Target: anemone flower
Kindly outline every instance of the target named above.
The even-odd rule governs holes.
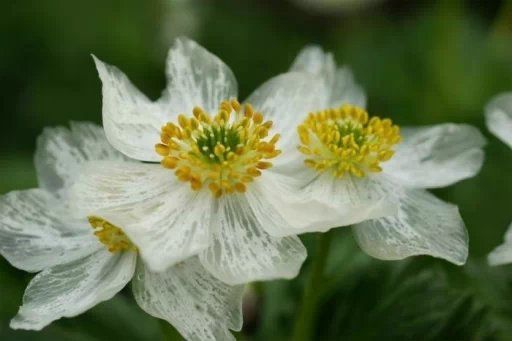
[[[74,123],[70,130],[63,128],[46,129],[38,142],[35,161],[40,188],[11,192],[0,198],[0,252],[14,267],[31,272],[38,272],[27,287],[19,312],[11,321],[11,328],[39,330],[61,317],[72,317],[82,313],[103,301],[110,299],[131,281],[134,296],[141,308],[151,315],[168,321],[187,339],[203,340],[234,339],[228,329],[240,330],[242,325],[241,306],[243,287],[227,285],[214,277],[204,268],[195,256],[176,264],[163,272],[157,273],[149,269],[140,259],[137,245],[125,234],[122,228],[100,217],[74,215],[69,190],[75,182],[79,169],[90,163],[107,160],[130,166],[135,163],[112,148],[106,139],[102,128],[91,124]]]

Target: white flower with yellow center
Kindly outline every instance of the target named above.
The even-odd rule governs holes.
[[[40,188],[8,193],[0,198],[0,253],[15,267],[31,272],[39,272],[29,284],[18,313],[11,321],[11,328],[40,330],[53,321],[63,317],[73,317],[112,297],[131,281],[134,296],[141,308],[151,315],[169,321],[186,339],[201,340],[215,340],[234,339],[228,329],[240,330],[242,325],[241,306],[243,286],[229,286],[217,279],[204,269],[196,257],[189,258],[157,274],[146,267],[138,255],[138,248],[124,232],[122,226],[117,226],[100,216],[76,216],[71,208],[73,204],[69,192],[81,168],[102,160],[113,162],[129,167],[135,164],[111,147],[106,139],[102,128],[89,124],[72,124],[71,130],[63,128],[47,129],[39,139],[35,159]]]
[[[498,95],[491,100],[487,105],[485,109],[485,113],[487,126],[490,131],[511,148],[512,148],[512,93],[509,92]],[[503,244],[499,246],[490,253],[488,257],[488,260],[491,265],[498,265],[507,264],[512,262],[512,223],[505,235],[505,240]]]
[[[106,136],[114,147],[126,156],[146,163],[127,163],[110,161],[92,163],[80,170],[79,181],[72,187],[75,209],[89,215],[100,216],[121,227],[129,238],[137,243],[141,256],[152,270],[159,271],[197,254],[201,264],[222,281],[231,284],[296,276],[306,256],[305,248],[296,236],[279,236],[295,229],[332,223],[333,217],[324,205],[309,200],[297,190],[293,179],[278,173],[272,162],[280,157],[280,134],[291,126],[277,120],[281,114],[285,117],[306,112],[317,106],[322,82],[304,73],[288,73],[269,80],[251,95],[245,104],[238,103],[236,81],[231,71],[221,60],[190,40],[179,38],[169,52],[166,70],[168,85],[161,99],[153,103],[136,89],[121,71],[96,59],[96,65],[103,84],[103,119]],[[276,117],[275,122],[268,120],[267,116]]]
[[[296,115],[289,119],[297,128],[282,135],[282,141],[294,140],[294,143],[286,143],[282,149],[285,156],[276,162],[276,166],[302,180],[304,190],[314,200],[320,200],[336,209],[344,218],[339,221],[340,225],[355,224],[353,230],[360,247],[370,255],[382,259],[400,259],[414,255],[426,254],[445,259],[456,264],[463,264],[467,258],[468,238],[465,227],[456,206],[443,202],[424,189],[444,187],[475,175],[481,167],[484,155],[482,150],[485,140],[476,128],[463,124],[447,124],[425,127],[401,129],[388,118],[380,118],[369,114],[365,109],[366,98],[362,88],[355,83],[351,73],[346,67],[337,69],[332,57],[316,47],[308,47],[301,52],[290,70],[308,72],[323,78],[326,85],[321,106],[307,115],[302,116]],[[318,231],[315,229],[307,229],[301,232]]]

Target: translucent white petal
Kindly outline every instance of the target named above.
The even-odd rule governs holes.
[[[166,72],[168,84],[161,101],[166,107],[168,117],[176,117],[179,113],[191,114],[194,107],[199,106],[212,113],[216,112],[222,100],[234,98],[237,96],[237,83],[235,77],[229,67],[222,62],[218,57],[212,54],[195,42],[186,38],[178,38],[173,46],[169,51],[166,64]]]
[[[44,188],[51,191],[59,190],[63,187],[71,185],[75,176],[78,172],[80,166],[85,162],[97,160],[123,160],[126,158],[111,146],[107,140],[103,128],[91,123],[79,122],[71,124],[71,130],[63,127],[46,128],[38,139],[35,157],[35,163],[40,187]]]
[[[486,142],[484,138],[477,128],[464,124],[453,124],[449,123],[434,126],[402,129],[403,142],[398,145],[395,156],[390,160],[382,164],[385,172],[399,180],[404,185],[419,188],[429,188],[444,187],[473,176],[479,172],[484,159],[484,153],[482,149]]]
[[[133,276],[136,260],[136,254],[131,252],[113,254],[103,248],[89,256],[63,265],[59,265],[45,270],[34,277],[27,288],[23,298],[23,304],[20,308],[17,315],[11,320],[10,328],[19,329],[40,330],[52,322],[62,317],[73,317],[82,313],[99,303],[111,298],[124,287]]]
[[[337,107],[347,103],[361,107],[366,107],[366,96],[361,86],[357,84],[350,68],[346,67],[336,68],[336,64],[331,53],[324,52],[321,47],[315,46],[307,46],[299,53],[291,67],[290,71],[307,72],[316,75],[321,76],[327,85],[328,91],[327,103],[322,107],[317,108],[317,110],[323,109],[327,107]]]
[[[230,195],[215,201],[218,204],[216,218],[212,223],[213,237],[210,247],[200,254],[200,259],[202,263],[211,273],[224,282],[230,284],[240,284],[249,282],[275,279],[280,278],[292,278],[297,275],[306,256],[306,250],[299,239],[295,236],[280,238],[270,236],[263,228],[257,220],[255,214],[244,195]]]
[[[301,50],[292,64],[289,71],[296,72],[305,72],[325,77],[329,84],[333,83],[336,70],[336,65],[332,53],[325,53],[321,47],[316,45],[310,45],[305,47]]]
[[[365,108],[367,100],[364,90],[356,81],[350,68],[345,66],[337,69],[335,75],[333,84],[331,90],[329,101],[329,107],[338,107],[344,104],[349,104]]]
[[[505,239],[503,244],[495,248],[488,256],[488,261],[490,265],[501,265],[505,264],[512,263],[512,223],[508,229],[505,235]]]
[[[429,255],[444,259],[458,265],[464,264],[467,258],[468,250],[468,235],[463,221],[456,206],[442,201],[424,190],[407,189],[400,198],[400,207],[398,214],[374,220],[366,221],[355,226],[354,230],[356,239],[363,250],[370,255],[377,258],[387,260],[395,260],[417,255]]]
[[[279,148],[285,151],[296,146],[297,142],[291,142],[292,139],[296,141],[296,128],[298,124],[304,120],[308,112],[317,110],[324,107],[327,94],[325,85],[321,79],[307,74],[294,72],[280,75],[273,78],[266,82],[253,92],[246,101],[254,106],[255,110],[260,111],[266,120],[272,120],[274,125],[270,133],[281,133],[281,139],[279,143]]]
[[[105,162],[101,163],[92,163],[85,167],[78,180],[71,190],[74,210],[86,216],[91,215],[99,216],[121,228],[138,247],[142,257],[154,271],[161,271],[174,264],[199,252],[208,246],[210,239],[210,227],[212,196],[208,191],[193,192],[188,185],[178,181],[172,172],[158,165]]]
[[[100,210],[137,204],[163,195],[172,190],[171,184],[175,177],[173,173],[158,164],[148,164],[132,162],[106,161],[87,162],[82,166],[74,184],[69,189],[70,204],[74,212],[80,216],[88,216]]]
[[[487,104],[485,109],[486,121],[488,129],[505,143],[512,148],[512,92],[508,92],[496,96]]]
[[[338,215],[338,210],[329,205],[324,204],[317,200],[312,199],[308,193],[300,189],[299,185],[295,178],[278,174],[268,170],[260,178],[249,186],[248,190],[245,194],[249,204],[253,211],[255,218],[266,231],[273,236],[284,236],[295,235],[307,232],[325,231],[333,227],[337,227],[343,218]]]
[[[367,176],[363,178],[356,178],[352,176],[347,176],[340,179],[333,177],[330,173],[326,173],[316,176],[312,170],[308,170],[315,177],[304,188],[304,195],[310,196],[311,200],[316,200],[325,204],[336,210],[338,216],[338,220],[336,226],[345,226],[357,223],[369,219],[378,218],[396,213],[398,206],[398,202],[395,198],[394,193],[398,192],[402,189],[380,174]],[[317,231],[326,231],[333,226],[324,225],[323,228],[317,229]]]
[[[134,159],[145,161],[158,161],[162,158],[155,152],[154,145],[160,141],[160,128],[166,121],[163,108],[157,103],[153,103],[133,85],[127,77],[117,68],[107,64],[94,57],[97,69],[103,85],[102,91],[103,95],[103,124],[107,138],[114,148]]]
[[[235,340],[228,329],[239,331],[242,326],[242,316],[241,311],[243,286],[230,286],[216,279],[203,268],[197,258],[192,258],[170,268],[164,272],[153,272],[140,262],[137,267],[137,273],[132,283],[133,292],[136,300],[143,310],[152,316],[166,320],[171,324],[188,340]]]
[[[54,197],[46,191],[38,189],[24,191],[12,192],[0,197],[0,252],[13,266],[28,271],[39,271],[45,268],[72,261],[90,254],[101,246],[93,234],[91,229],[87,227],[87,220],[77,221],[68,217],[66,208]]]

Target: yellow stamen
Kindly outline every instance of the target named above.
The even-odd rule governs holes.
[[[394,156],[393,146],[401,141],[399,126],[394,125],[390,119],[382,119],[378,117],[369,118],[368,114],[364,109],[349,105],[345,105],[340,108],[325,110],[309,114],[302,124],[298,126],[297,131],[301,144],[298,148],[300,152],[307,156],[304,162],[306,166],[321,172],[331,170],[333,175],[340,178],[348,174],[358,177],[363,177],[369,172],[381,172],[380,162],[389,161]]]
[[[100,242],[104,244],[110,252],[133,251],[137,251],[136,247],[120,228],[112,224],[104,219],[100,217],[93,216],[89,216],[88,220],[95,232],[93,233],[96,235]]]
[[[268,140],[269,132],[272,127],[272,121],[265,121],[262,114],[254,111],[253,107],[249,104],[241,105],[236,99],[221,102],[217,115],[212,116],[200,107],[195,107],[190,118],[182,114],[178,116],[178,124],[168,123],[162,127],[161,140],[155,147],[156,152],[163,157],[161,164],[166,168],[175,170],[175,175],[179,180],[189,182],[192,190],[199,190],[205,187],[209,189],[214,197],[237,192],[244,193],[247,189],[247,185],[260,175],[262,170],[270,168],[273,163],[266,161],[279,155],[281,151],[275,148],[280,137],[277,133]]]

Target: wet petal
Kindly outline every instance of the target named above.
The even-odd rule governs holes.
[[[477,128],[464,124],[453,124],[449,123],[430,127],[408,128],[402,130],[403,142],[398,145],[395,156],[390,160],[382,164],[386,173],[396,178],[404,185],[419,188],[429,188],[444,187],[474,176],[480,171],[484,158],[484,153],[482,149],[486,142],[484,138]]]
[[[414,189],[407,189],[400,197],[400,208],[397,214],[373,220],[366,221],[355,226],[354,231],[356,239],[363,250],[373,257],[386,260],[395,260],[417,255],[429,255],[443,259],[458,265],[464,264],[467,258],[468,250],[468,235],[463,221],[456,206],[442,201],[426,191]]]
[[[230,286],[218,280],[205,270],[195,257],[170,268],[163,272],[153,272],[139,262],[136,275],[132,283],[135,299],[144,311],[153,316],[166,320],[176,328],[184,338],[191,340],[235,340],[228,329],[239,331],[242,326],[242,316],[241,311],[243,286]]]
[[[50,268],[36,275],[27,288],[23,298],[23,304],[20,308],[17,315],[11,320],[11,328],[20,329],[40,330],[52,322],[62,317],[73,317],[86,311],[99,303],[111,298],[125,286],[132,277],[135,269],[136,255],[128,252],[115,254],[111,254],[105,248],[100,250],[85,258],[69,263]]]
[[[48,267],[73,261],[88,255],[101,246],[92,233],[92,229],[88,228],[86,219],[80,220],[70,219],[67,213],[68,208],[63,206],[56,197],[41,189],[34,189],[25,191],[10,192],[0,198],[0,252],[13,266],[31,272],[39,271]]]
[[[250,282],[283,278],[292,278],[297,275],[306,256],[306,250],[298,238],[294,236],[281,238],[270,236],[259,223],[251,207],[243,195],[230,195],[217,200],[218,208],[216,220],[212,222],[213,238],[209,248],[200,254],[200,259],[204,267],[221,280],[229,284],[238,284]]]

